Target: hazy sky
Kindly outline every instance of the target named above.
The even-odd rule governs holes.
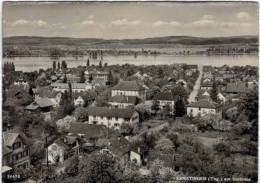
[[[251,35],[258,35],[258,7],[257,3],[236,2],[222,3],[224,2],[200,3],[175,3],[171,2],[167,3],[135,2],[115,2],[111,3],[107,2],[92,2],[70,3],[66,2],[54,3],[19,3],[5,3],[3,6],[3,33],[5,37],[10,36],[46,36],[100,38],[111,39],[155,37],[156,36],[170,36],[181,35],[209,37],[224,36]]]

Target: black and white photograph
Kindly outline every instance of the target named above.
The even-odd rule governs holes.
[[[255,1],[28,1],[3,1],[2,6],[2,41],[1,120],[2,124],[1,147],[1,182],[6,183],[204,183],[258,183],[258,117],[259,51],[259,3]]]

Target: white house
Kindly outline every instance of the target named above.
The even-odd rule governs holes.
[[[138,104],[138,97],[134,96],[126,96],[120,95],[116,95],[112,97],[111,97],[109,101],[109,104],[114,107],[119,108],[126,108],[130,106],[134,106]]]
[[[195,117],[195,116],[199,115],[203,116],[207,114],[215,114],[219,116],[220,117],[222,116],[222,112],[221,107],[220,105],[216,103],[206,99],[202,99],[196,102],[193,102],[187,106],[187,115]]]
[[[84,104],[84,99],[80,96],[79,96],[75,98],[74,101],[74,105],[77,106],[83,106]]]
[[[71,83],[72,92],[80,92],[90,90],[94,87],[90,84],[86,83]],[[69,90],[69,84],[67,83],[52,83],[51,86],[55,92],[56,91],[65,92],[67,90]]]
[[[89,118],[89,124],[95,124],[104,125],[110,128],[120,129],[120,127],[123,123],[134,124],[139,122],[139,116],[137,112],[133,109],[129,108],[119,108],[99,107],[90,107],[88,108]]]
[[[108,78],[109,72],[104,71],[103,73],[103,71],[91,70],[93,71],[87,70],[84,72],[86,80],[89,80],[89,78],[91,75],[93,79],[102,79],[106,81],[108,80]]]
[[[25,89],[29,88],[29,83],[27,81],[21,79],[14,81],[13,85],[14,84],[16,86],[23,86],[24,90]]]
[[[145,87],[136,81],[120,81],[117,85],[112,88],[112,97],[116,95],[132,96],[136,96],[140,98],[143,101],[145,101],[146,95],[146,91]]]

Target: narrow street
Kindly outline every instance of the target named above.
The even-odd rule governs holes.
[[[201,80],[203,72],[203,65],[198,65],[198,69],[200,73],[198,78],[194,85],[193,90],[190,94],[188,100],[189,103],[194,102],[195,102],[196,97],[200,88]]]

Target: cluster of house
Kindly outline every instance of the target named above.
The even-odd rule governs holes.
[[[118,84],[111,88],[111,95],[108,102],[110,106],[100,107],[91,104],[88,108],[88,119],[85,123],[73,122],[68,125],[64,134],[48,146],[48,153],[46,160],[51,164],[62,163],[71,156],[76,155],[80,158],[83,153],[96,151],[103,152],[108,152],[116,156],[125,161],[133,161],[140,165],[141,163],[141,157],[139,148],[130,146],[128,138],[121,136],[118,131],[123,124],[133,125],[139,123],[139,114],[135,111],[134,106],[141,103],[145,104],[150,101],[146,99],[148,88],[144,84],[137,79],[133,81],[126,81],[120,80]],[[197,101],[190,103],[187,107],[187,115],[192,116],[211,114],[215,114],[222,119],[222,104],[234,99],[240,94],[247,93],[258,82],[249,79],[248,82],[238,82],[229,78],[235,77],[232,71],[224,72],[221,70],[216,71],[209,67],[205,67],[203,73],[201,81],[200,90],[197,97]],[[53,77],[53,81],[50,86],[38,88],[34,90],[34,101],[24,108],[32,112],[41,112],[45,114],[49,113],[52,109],[58,107],[61,99],[62,93],[69,89],[69,84],[60,82]],[[13,166],[24,167],[26,168],[30,166],[28,147],[22,136],[16,133],[4,132],[4,157],[6,157],[4,166],[7,171]],[[67,79],[71,82],[71,87],[75,106],[83,106],[86,99],[81,94],[95,88],[93,84],[88,82],[90,77],[94,80],[101,80],[107,83],[109,72],[87,71],[85,73],[86,83],[78,83],[80,77],[67,75]],[[167,105],[172,109],[171,113],[174,113],[175,98],[170,91],[162,91],[154,95],[153,100],[158,101],[159,108],[164,109]],[[222,102],[217,103],[212,101],[210,95],[213,86],[213,82],[217,83],[218,100]],[[197,66],[191,66],[186,72],[191,75],[197,71]],[[146,74],[137,73],[134,75],[142,80],[150,76]],[[181,79],[174,82],[187,88],[187,82]],[[17,81],[16,85],[26,86],[26,82],[22,81]],[[89,97],[89,104],[95,101],[95,97]]]
[[[256,77],[243,75],[242,74],[243,80],[237,80],[238,76],[234,71],[230,70],[226,70],[225,67],[218,68],[214,68],[211,66],[204,66],[203,71],[203,76],[202,76],[200,89],[197,96],[197,101],[192,103],[187,106],[187,114],[190,116],[195,116],[199,115],[203,116],[210,113],[220,117],[221,119],[222,109],[222,104],[229,102],[234,102],[240,100],[242,95],[247,94],[251,90],[256,89],[257,85]],[[213,102],[210,95],[213,88],[213,82],[215,82],[217,91],[217,97],[220,102],[219,103]]]
[[[120,158],[123,162],[130,161],[134,162],[138,165],[142,164],[141,163],[141,158],[140,151],[138,147],[131,147],[129,140],[128,140],[115,131],[106,127],[105,125],[93,124],[81,123],[75,122],[70,124],[66,134],[56,140],[50,145],[48,147],[48,153],[47,160],[49,164],[61,164],[70,157],[75,155],[80,158],[84,153],[97,152],[106,152],[110,153],[115,156]]]

